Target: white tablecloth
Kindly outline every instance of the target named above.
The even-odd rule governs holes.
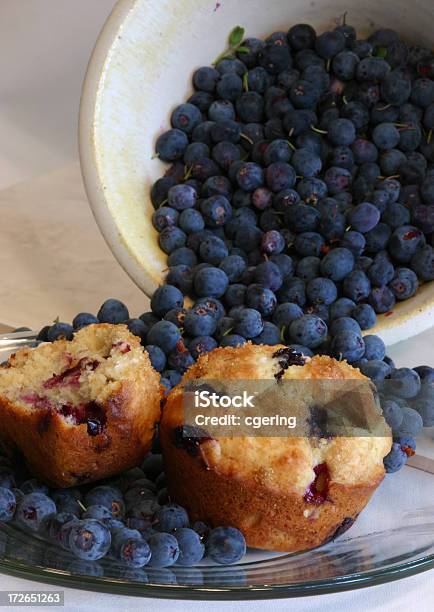
[[[147,300],[120,269],[100,235],[86,203],[78,168],[75,141],[77,108],[80,84],[88,57],[99,28],[114,3],[109,0],[15,0],[0,2],[0,72],[2,79],[0,102],[0,131],[3,137],[0,152],[0,206],[1,220],[0,243],[0,322],[37,327],[56,317],[69,321],[80,309],[95,311],[103,298],[115,296],[125,300],[134,315],[147,309]],[[156,612],[167,610],[244,610],[264,612],[285,609],[321,612],[380,610],[407,611],[411,609],[432,611],[434,596],[434,570],[386,585],[350,592],[297,599],[241,602],[190,602],[142,599],[65,589],[65,610],[152,610]],[[389,352],[401,365],[433,364],[434,329],[422,335],[394,346]],[[55,588],[0,574],[0,590],[36,590]],[[35,71],[35,59],[43,69]]]

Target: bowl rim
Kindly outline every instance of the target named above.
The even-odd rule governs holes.
[[[110,59],[110,52],[122,26],[128,16],[135,8],[140,0],[118,0],[102,27],[91,54],[86,71],[81,92],[78,125],[78,142],[80,165],[86,195],[98,227],[108,246],[123,269],[133,281],[149,298],[157,287],[155,280],[147,271],[142,268],[132,252],[127,247],[122,238],[114,220],[108,212],[108,205],[98,166],[95,137],[96,123],[95,117],[98,106],[98,97],[104,85],[105,75],[109,69]]]

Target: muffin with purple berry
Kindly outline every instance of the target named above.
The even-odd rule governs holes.
[[[7,365],[0,369],[0,414],[2,423],[0,442],[9,452],[16,449],[23,455],[30,470],[42,480],[57,487],[66,487],[103,478],[138,464],[150,449],[156,423],[159,419],[161,392],[159,378],[140,342],[124,325],[97,324],[88,326],[75,333],[73,340],[60,339],[52,343],[43,344],[34,349],[26,348],[11,356]]]
[[[306,357],[287,347],[246,344],[237,348],[220,348],[200,357],[184,376],[182,381],[169,395],[163,408],[160,433],[169,491],[172,499],[187,508],[192,520],[203,520],[211,525],[230,524],[242,531],[249,546],[271,550],[293,552],[313,548],[326,542],[350,527],[384,477],[383,459],[390,450],[392,443],[389,429],[385,423],[373,391],[366,395],[363,411],[374,416],[381,425],[380,433],[371,434],[361,431],[351,436],[336,436],[327,432],[322,423],[314,423],[307,435],[266,437],[249,435],[212,435],[205,429],[189,438],[184,426],[184,400],[190,384],[199,381],[271,381],[271,385],[279,385],[283,381],[333,380],[333,386],[338,386],[338,381],[364,381],[370,387],[365,377],[345,361],[338,361],[326,356]],[[315,414],[307,400],[305,417],[310,423]],[[302,393],[310,398],[311,387],[304,385]]]

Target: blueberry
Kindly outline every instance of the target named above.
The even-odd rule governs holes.
[[[351,49],[357,54],[359,58],[364,58],[372,55],[373,49],[371,44],[366,40],[355,40],[351,45]]]
[[[124,323],[132,334],[138,336],[143,341],[145,340],[148,332],[148,328],[144,322],[140,319],[136,318],[127,319]]]
[[[5,522],[11,521],[14,516],[17,504],[15,496],[13,492],[9,489],[0,486],[0,521]]]
[[[326,196],[327,192],[327,187],[326,183],[322,180],[317,178],[303,178],[297,185],[297,191],[301,199],[302,199],[307,203],[315,204],[322,198]]]
[[[322,163],[320,158],[312,153],[309,149],[304,148],[300,148],[294,152],[291,162],[294,169],[295,169],[296,173],[305,177],[313,177],[317,175],[320,171],[322,167]]]
[[[205,551],[205,547],[198,533],[192,529],[186,527],[177,529],[174,535],[178,543],[179,549],[179,555],[177,563],[183,566],[192,566],[198,563],[203,558]]]
[[[342,317],[351,316],[354,309],[356,305],[353,301],[348,298],[343,297],[337,299],[334,303],[330,305],[330,319],[333,320]]]
[[[185,103],[176,107],[172,113],[171,120],[172,127],[181,130],[187,134],[191,133],[196,126],[201,122],[201,112],[197,107],[189,103]]]
[[[289,255],[282,253],[274,254],[270,256],[270,261],[278,267],[280,271],[283,278],[284,279],[293,275],[294,269],[294,264],[291,257]]]
[[[254,278],[256,282],[264,287],[269,289],[274,292],[278,290],[282,286],[283,280],[282,274],[278,266],[274,263],[270,261],[262,263],[257,266],[254,274]]]
[[[328,128],[327,135],[332,144],[336,146],[343,145],[347,146],[352,144],[356,137],[356,130],[354,125],[352,121],[348,119],[343,118],[339,118],[331,122]]]
[[[176,184],[176,180],[170,176],[164,176],[156,181],[153,185],[151,189],[151,201],[153,205],[156,210],[162,206],[163,202],[167,201],[168,190],[174,185]]]
[[[265,321],[264,324],[263,331],[259,335],[252,339],[253,344],[272,345],[280,344],[281,340],[279,328],[271,322]]]
[[[250,37],[243,40],[244,53],[239,53],[239,59],[249,68],[256,66],[258,53],[265,47],[265,42],[257,38]]]
[[[201,212],[208,227],[218,227],[224,225],[231,216],[232,212],[232,209],[228,200],[225,196],[219,195],[215,195],[203,200],[202,199],[200,206]]]
[[[168,533],[156,533],[151,535],[147,542],[151,551],[151,558],[148,563],[150,567],[159,568],[167,567],[173,565],[178,559],[180,551],[178,543],[175,537]]]
[[[238,529],[231,527],[218,527],[211,530],[207,539],[206,546],[207,553],[215,562],[222,564],[233,564],[240,560],[244,555],[246,551],[246,543],[243,535]]]
[[[386,286],[382,286],[378,287],[374,287],[371,291],[369,295],[369,302],[371,306],[372,306],[376,313],[380,314],[390,312],[396,302],[395,297],[391,290]]]
[[[363,357],[365,351],[365,347],[363,339],[360,335],[353,331],[341,331],[334,336],[331,343],[331,351],[333,356],[338,359],[344,359],[351,363],[360,359]]]
[[[378,151],[376,145],[372,142],[368,140],[360,138],[357,138],[352,144],[352,150],[355,162],[358,164],[361,164],[371,162],[375,162],[378,157]]]
[[[226,141],[234,143],[238,143],[240,139],[241,129],[240,124],[232,120],[226,119],[228,120],[220,120],[216,121],[214,125],[211,126],[210,133],[213,142],[216,143],[223,141]],[[218,174],[218,172],[214,172],[211,174]],[[230,104],[230,102],[226,102],[226,104]],[[193,178],[199,178],[198,176]]]
[[[380,212],[372,203],[364,202],[355,207],[348,216],[348,220],[351,226],[357,231],[364,233],[368,232],[374,228],[378,223],[380,219]]]
[[[82,515],[82,519],[87,519],[89,518],[96,519],[104,523],[109,519],[113,518],[111,510],[110,510],[104,506],[95,504],[87,507],[85,511]]]
[[[223,259],[228,256],[228,249],[224,241],[216,236],[209,236],[202,241],[199,249],[199,253],[202,261],[209,263],[213,265],[219,265]]]
[[[315,45],[315,50],[321,58],[328,59],[332,58],[344,49],[346,44],[345,36],[340,32],[335,30],[333,31],[326,31],[316,38]]]
[[[422,366],[415,367],[414,369],[418,374],[420,378],[422,385],[430,385],[430,386],[434,384],[434,368],[431,367],[426,365],[422,365]]]
[[[197,194],[194,188],[187,184],[178,184],[180,185],[175,185],[169,189],[168,194],[168,202],[169,206],[176,210],[181,211],[190,208],[194,207],[197,198]]]
[[[43,493],[39,492],[34,492],[23,496],[23,498],[18,502],[16,510],[16,519],[18,523],[32,531],[39,531],[43,530],[48,521],[56,512],[56,506],[53,500]]]
[[[393,277],[389,284],[389,287],[397,300],[403,300],[407,299],[415,294],[419,285],[416,274],[410,268],[397,268]]]
[[[246,343],[246,339],[242,336],[238,334],[228,334],[223,337],[220,342],[220,346],[223,347],[234,347],[241,346]]]
[[[125,512],[125,507],[120,490],[112,486],[104,485],[99,485],[89,490],[86,494],[84,500],[85,506],[96,505],[100,505],[104,506],[110,510],[114,518],[122,518]]]
[[[281,139],[275,139],[269,144],[264,153],[263,158],[264,164],[267,166],[273,163],[278,162],[283,162],[288,163],[291,159],[293,152],[287,140]]]
[[[186,313],[184,321],[184,326],[186,333],[193,337],[200,336],[212,335],[216,329],[217,323],[215,318],[204,310],[195,311],[191,310]]]
[[[375,325],[376,319],[376,315],[374,310],[371,305],[367,304],[358,304],[353,310],[351,315],[359,324],[362,330],[371,328]]]
[[[381,338],[375,335],[365,335],[363,339],[365,344],[365,351],[364,358],[370,360],[382,360],[385,356],[386,348]]]
[[[267,317],[272,314],[276,306],[277,302],[275,294],[269,289],[258,284],[253,284],[248,287],[245,298],[246,304],[248,307],[259,311],[262,316]]]
[[[122,544],[119,551],[119,559],[129,567],[142,567],[150,561],[151,555],[151,550],[148,544],[145,540],[136,538],[127,538]]]
[[[367,274],[372,284],[373,285],[378,287],[387,284],[391,281],[395,274],[395,270],[392,264],[387,257],[380,256],[379,257],[380,253],[374,260],[372,264],[368,269]]]
[[[370,281],[364,272],[356,269],[349,273],[343,281],[343,290],[344,296],[349,298],[357,303],[366,299],[370,292]]]
[[[313,256],[306,256],[299,261],[296,268],[296,276],[307,282],[319,276],[321,260],[317,257]]]
[[[200,212],[194,209],[186,209],[180,214],[179,219],[179,226],[185,233],[189,234],[203,230],[205,226],[205,222]]]
[[[320,96],[320,92],[316,85],[306,80],[301,79],[294,82],[289,91],[289,96],[290,100],[296,109],[313,109],[318,101]]]
[[[170,129],[159,136],[156,142],[155,149],[159,158],[164,161],[174,161],[182,157],[188,144],[188,138],[185,132],[178,129]]]
[[[212,297],[221,297],[225,292],[229,283],[228,278],[223,270],[214,267],[210,267],[199,270],[194,276],[194,287],[198,296],[205,297],[209,296]]]
[[[391,368],[383,361],[374,360],[368,361],[364,358],[357,366],[363,374],[371,379],[374,383],[378,383],[383,381],[389,375]]]
[[[289,48],[284,39],[279,35],[277,41],[267,39],[264,47],[258,52],[258,59],[259,65],[266,69],[271,74],[277,74],[284,70],[289,68],[291,64],[291,56]]]
[[[376,146],[380,149],[393,149],[399,144],[400,134],[397,128],[391,123],[380,123],[373,129],[372,134],[372,139]]]
[[[384,400],[381,405],[382,407],[384,417],[386,421],[393,431],[398,431],[403,421],[403,414],[401,406],[396,402],[392,400]]]
[[[115,324],[120,323],[124,321],[129,318],[129,313],[127,307],[123,303],[116,299],[107,299],[102,305],[97,315],[99,322],[104,323],[110,323]]]
[[[306,296],[309,302],[313,304],[323,304],[328,305],[335,301],[337,297],[337,289],[335,283],[330,279],[321,277],[317,277],[309,281],[306,286]]]
[[[225,315],[225,310],[222,303],[217,299],[213,297],[204,297],[197,300],[193,307],[194,311],[200,314],[204,314],[205,313],[210,315],[218,321],[222,317]]]
[[[151,328],[147,336],[147,343],[150,345],[154,345],[160,348],[167,354],[174,349],[181,336],[178,327],[169,321],[164,320],[157,323]]]
[[[325,244],[325,239],[317,232],[307,231],[303,231],[295,237],[294,244],[295,249],[298,254],[304,257],[310,256],[319,257]],[[300,209],[301,213],[304,209]],[[317,218],[315,215],[314,219]]]
[[[193,75],[193,84],[195,88],[202,91],[206,91],[212,93],[215,89],[217,83],[220,78],[220,73],[216,69],[209,66],[203,66],[195,71]]]
[[[249,339],[259,335],[263,329],[263,323],[260,312],[251,308],[245,308],[240,312],[239,312],[234,322],[234,333]]]
[[[333,281],[341,281],[354,269],[354,257],[350,250],[343,248],[335,248],[326,254],[321,263],[321,272],[325,277],[329,278]]]
[[[352,101],[342,107],[341,113],[343,117],[351,121],[357,129],[362,128],[368,124],[369,120],[369,113],[366,107],[362,104],[356,101]],[[353,143],[353,147],[357,148],[359,145],[359,139]],[[361,141],[365,143],[369,141]]]
[[[189,267],[193,267],[197,265],[197,259],[196,255],[193,250],[187,247],[181,247],[171,253],[168,258],[168,267],[174,267],[178,265],[185,265]]]
[[[77,521],[72,524],[69,535],[69,545],[71,552],[81,559],[86,560],[97,560],[105,556],[110,547],[111,541],[111,535],[109,529],[104,524],[97,520],[93,519],[84,519],[86,520]]]
[[[78,330],[88,325],[95,324],[99,323],[99,319],[92,314],[85,312],[83,312],[76,315],[73,320],[72,323],[74,330]]]
[[[290,337],[291,341],[305,346],[312,349],[318,347],[324,341],[327,336],[327,326],[325,322],[317,316],[308,314],[301,317],[293,321],[290,325]]]
[[[191,341],[189,345],[189,349],[194,359],[197,359],[199,356],[211,351],[218,346],[217,342],[212,337],[208,335],[198,336]]]
[[[335,75],[340,79],[346,81],[352,80],[355,76],[357,66],[359,62],[359,57],[353,52],[349,50],[343,50],[336,55],[333,59],[332,64],[332,69]]]
[[[315,43],[316,37],[316,33],[314,29],[310,25],[306,24],[296,24],[289,29],[288,34],[288,41],[293,50],[300,51],[298,50],[313,48]]]
[[[434,426],[434,404],[432,400],[426,399],[417,399],[413,405],[414,409],[419,413],[422,418],[424,427],[430,427]]]
[[[237,73],[230,73],[223,74],[220,79],[217,83],[216,90],[217,95],[221,98],[225,100],[229,100],[234,101],[241,95],[243,88],[243,81]]]
[[[394,473],[400,470],[405,464],[407,460],[407,456],[405,452],[403,452],[399,444],[393,443],[391,451],[384,458],[384,466],[387,473]]]
[[[330,333],[333,337],[338,333],[345,331],[352,331],[361,336],[361,328],[356,320],[348,316],[344,316],[334,319],[330,326]]]
[[[415,370],[408,368],[396,368],[398,369],[393,369],[390,375],[390,388],[393,394],[401,398],[407,399],[415,397],[418,393],[421,387],[420,377]]]
[[[388,245],[391,234],[391,228],[386,224],[380,222],[371,230],[365,234],[366,245],[365,252],[373,254],[385,249]]]
[[[376,81],[382,81],[386,77],[390,70],[390,67],[384,59],[377,57],[368,57],[361,60],[357,66],[356,77],[358,81],[369,81],[367,82]]]
[[[71,340],[73,336],[73,328],[70,324],[58,322],[55,322],[47,331],[47,341],[52,342],[61,339]]]
[[[36,339],[39,342],[48,342],[48,331],[50,328],[50,326],[46,325],[48,326],[44,326],[38,333]]]
[[[252,162],[244,162],[240,167],[237,172],[236,177],[237,182],[240,188],[246,191],[253,191],[259,187],[263,185],[263,173],[262,169],[259,165]]]
[[[144,347],[147,352],[152,366],[157,372],[162,372],[166,365],[166,358],[165,354],[162,349],[158,346],[149,344]]]
[[[169,254],[175,250],[181,247],[185,246],[187,237],[185,233],[179,228],[175,226],[169,226],[164,228],[160,234],[158,239],[160,248],[166,253]]]
[[[302,279],[296,277],[292,278],[286,278],[281,288],[277,293],[278,301],[282,303],[283,302],[292,302],[300,306],[304,306],[306,302],[305,283]]]
[[[414,437],[418,435],[421,431],[423,427],[423,420],[421,415],[417,411],[412,408],[408,407],[404,407],[402,410],[403,414],[403,420],[400,426],[399,431],[400,436],[410,436]]]

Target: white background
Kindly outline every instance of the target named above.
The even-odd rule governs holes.
[[[77,162],[76,123],[81,84],[87,61],[99,30],[114,4],[114,0],[0,0],[0,267],[2,275],[0,289],[0,322],[37,327],[58,315],[67,321],[80,309],[94,310],[107,295],[107,282],[112,295],[126,300],[135,314],[146,309],[147,300],[118,267],[99,234],[85,200]],[[347,611],[382,610],[407,611],[412,609],[433,610],[434,576],[432,572],[385,585],[341,594],[298,599],[238,603],[224,602],[189,602],[140,599],[65,589],[65,605],[68,610],[189,610],[260,610]],[[433,362],[434,330],[392,348],[390,352],[402,366]],[[40,584],[0,575],[0,589],[42,589]]]

